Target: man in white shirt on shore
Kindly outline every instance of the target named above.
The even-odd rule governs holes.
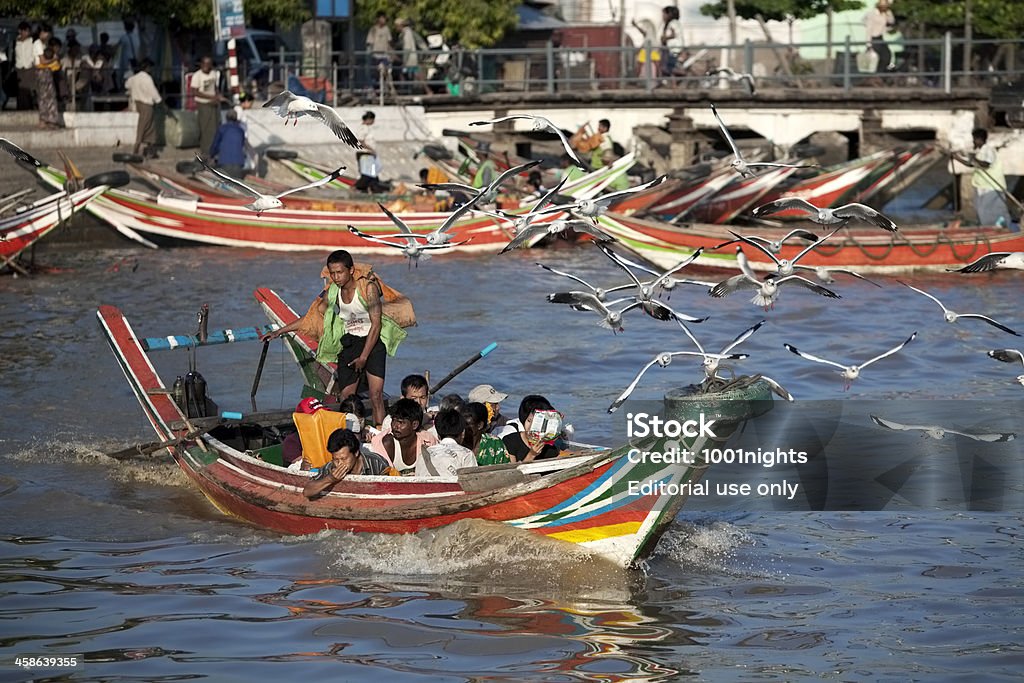
[[[158,157],[155,150],[157,139],[154,111],[155,106],[163,101],[150,74],[153,63],[149,58],[144,58],[137,66],[135,73],[126,80],[125,86],[131,100],[138,114],[138,121],[134,154],[139,154],[145,144],[145,155],[154,158]]]

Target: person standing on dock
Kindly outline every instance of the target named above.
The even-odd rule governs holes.
[[[137,66],[137,70],[125,82],[125,86],[131,100],[138,114],[136,137],[133,153],[137,155],[144,151],[146,157],[157,158],[157,153],[155,148],[157,141],[157,133],[154,114],[156,105],[161,103],[162,99],[149,72],[153,65],[151,59],[145,58]]]
[[[988,132],[982,128],[977,128],[972,131],[972,140],[975,151],[969,155],[953,154],[956,159],[974,168],[971,181],[975,196],[974,201],[980,225],[989,226],[995,225],[1002,226],[1006,225],[1010,215],[1003,194],[1006,190],[1006,181],[995,146],[988,142]]]
[[[218,91],[220,79],[220,73],[213,69],[213,59],[206,55],[201,61],[200,70],[192,74],[189,85],[189,89],[195,99],[199,131],[199,146],[200,154],[204,157],[210,157],[210,150],[220,122],[219,111],[219,104],[226,99]]]
[[[895,24],[894,15],[890,8],[889,0],[878,0],[876,6],[865,14],[864,19],[866,34],[871,47],[878,57],[878,61],[876,69],[876,73],[887,73],[889,69],[891,60],[891,52],[884,38],[884,34],[892,30]]]

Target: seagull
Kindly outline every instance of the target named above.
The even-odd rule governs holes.
[[[208,165],[206,161],[197,153],[195,156],[197,161],[206,169],[229,183],[235,185],[256,197],[256,199],[244,207],[259,214],[266,210],[280,208],[284,205],[280,199],[291,194],[325,185],[338,178],[346,167],[342,166],[320,179],[304,185],[284,191],[276,195],[267,195],[259,192],[243,182],[224,173]]]
[[[515,236],[499,253],[505,253],[521,246],[536,236],[544,234],[558,234],[570,229],[578,233],[585,233],[591,235],[599,242],[608,242],[617,241],[615,237],[596,227],[586,220],[568,220],[558,219],[545,224],[532,224],[517,232]]]
[[[986,352],[988,356],[996,360],[1003,362],[1011,363],[1020,361],[1024,365],[1024,353],[1016,349],[997,349]],[[1024,374],[1017,376],[1016,381],[1024,387]]]
[[[405,238],[411,234],[418,238],[424,239],[427,245],[444,245],[449,243],[452,235],[449,231],[460,218],[473,209],[478,200],[477,196],[459,206],[437,229],[425,234],[415,233],[401,220],[380,203],[377,204],[389,217],[402,232],[398,237]]]
[[[737,241],[749,244],[759,250],[773,260],[777,266],[777,274],[783,276],[793,275],[795,269],[795,265],[799,260],[816,247],[835,234],[841,228],[837,228],[819,240],[808,245],[802,250],[792,259],[780,259],[767,247],[762,244],[758,241],[752,240],[730,230],[729,231],[736,239],[724,244],[736,243]]]
[[[27,163],[36,167],[42,167],[44,164],[34,157],[9,140],[5,138],[0,137],[0,149],[2,149],[19,161]]]
[[[877,361],[893,354],[897,352],[916,338],[918,332],[914,331],[906,340],[895,347],[861,364],[845,366],[839,363],[812,355],[801,351],[789,344],[784,344],[784,348],[797,355],[808,360],[831,365],[840,369],[840,373],[844,380],[844,389],[849,389],[851,383],[859,377],[861,371],[869,365]]]
[[[596,287],[585,280],[571,273],[558,270],[541,263],[536,263],[537,266],[554,274],[569,278],[578,282],[584,286],[596,297],[599,302],[605,302],[608,294],[630,289],[636,286],[632,283],[621,285],[606,289]]]
[[[758,290],[751,299],[751,303],[766,309],[773,308],[781,286],[786,283],[790,283],[804,287],[819,295],[830,298],[839,299],[840,295],[801,276],[793,274],[777,278],[774,274],[768,276],[762,281],[757,279],[740,247],[737,247],[737,261],[741,269],[741,273],[717,284],[709,291],[709,295],[716,298],[722,298],[743,288],[754,288]]]
[[[979,319],[989,324],[1013,335],[1017,336],[1021,336],[1019,333],[987,316],[980,314],[959,314],[945,307],[939,299],[932,295],[922,290],[900,281],[900,283],[921,294],[932,300],[942,308],[945,321],[949,323],[954,323],[960,318],[966,318]]]
[[[835,208],[819,207],[799,197],[786,197],[758,206],[750,212],[753,217],[761,217],[788,210],[798,210],[810,215],[810,220],[821,225],[830,225],[839,224],[842,228],[851,220],[856,219],[869,223],[889,232],[898,232],[898,226],[889,218],[880,212],[866,205],[858,203],[850,203]]]
[[[982,272],[1000,269],[1007,269],[1024,270],[1024,252],[993,252],[983,256],[968,264],[960,268],[948,268],[947,271],[954,272],[969,273]]]
[[[939,426],[932,426],[903,424],[889,420],[870,414],[870,419],[879,426],[894,431],[921,431],[925,435],[937,440],[943,439],[947,434],[963,436],[977,441],[994,442],[1005,442],[1015,440],[1016,433],[989,433],[973,434],[958,431]]]
[[[568,175],[565,175],[553,188],[545,193],[530,209],[526,214],[517,214],[509,213],[499,209],[493,212],[484,210],[480,212],[505,221],[511,221],[512,225],[510,231],[513,236],[517,236],[530,225],[535,218],[539,215],[539,211],[557,194],[568,180]],[[556,231],[565,230],[565,226]]]
[[[755,88],[754,77],[749,73],[738,73],[729,67],[723,66],[707,73],[706,76],[713,76],[724,77],[732,83],[743,81],[748,89],[748,94],[755,95]]]
[[[674,357],[681,356],[702,356],[706,365],[710,357],[717,362],[724,360],[741,360],[747,358],[749,354],[707,354],[702,352],[680,351],[678,352],[663,352],[658,354],[644,366],[628,386],[612,403],[608,409],[608,413],[614,413],[636,388],[644,374],[655,365],[666,367],[671,364]]]
[[[415,240],[426,236],[409,233],[387,236],[407,240],[403,244],[389,241],[383,237],[368,234],[351,225],[347,225],[350,232],[366,240],[392,247],[401,250],[404,256],[408,257],[410,268],[415,261],[417,268],[419,260],[425,260],[431,257],[426,251],[440,249],[445,249],[466,244],[469,240],[454,243],[432,244],[421,244]]]
[[[818,236],[806,230],[798,229],[794,229],[778,240],[772,240],[764,237],[753,235],[746,237],[746,241],[757,242],[768,248],[772,253],[777,254],[781,251],[782,245],[789,239],[793,237],[798,237],[806,241],[813,242],[818,242]],[[714,250],[733,244],[739,240],[734,239],[711,248]]]
[[[521,114],[501,117],[486,121],[480,121],[472,122],[468,125],[475,126],[494,124],[511,120],[529,120],[533,121],[532,128],[533,131],[551,130],[558,136],[566,152],[576,165],[583,170],[588,171],[589,167],[580,159],[564,134],[553,122],[544,117],[527,114]]]
[[[758,374],[754,376],[754,380],[762,380],[766,382],[774,393],[786,400],[792,402],[796,399],[780,384],[776,380],[762,374]]]
[[[796,265],[795,268],[799,270],[813,271],[820,281],[827,284],[831,284],[836,281],[832,276],[833,273],[841,273],[849,275],[880,288],[883,286],[863,276],[856,272],[849,269],[835,267],[817,266],[810,266]]]
[[[640,301],[651,301],[658,288],[664,285],[672,275],[688,265],[701,256],[704,247],[699,248],[674,266],[649,282],[641,282],[633,272],[630,266],[636,265],[620,256],[604,245],[599,242],[598,246],[606,256],[622,268],[633,282],[638,292],[637,296]]]
[[[630,260],[620,255],[617,255],[618,260],[629,267],[634,268],[655,276],[655,282],[661,281],[660,288],[667,292],[671,292],[677,285],[684,284],[700,286],[709,288],[713,287],[716,283],[691,279],[669,277],[662,279],[666,273],[657,271],[645,265]],[[685,265],[690,263],[698,257],[696,255],[691,258],[686,259],[675,267],[669,269],[668,273],[675,272]]]
[[[732,342],[725,347],[717,354],[707,354],[704,348],[688,328],[683,321],[679,320],[678,323],[684,332],[696,346],[699,352],[704,355],[703,368],[707,380],[714,379],[717,375],[721,358],[730,353],[730,351],[748,338],[768,321],[762,320],[738,335]]]
[[[307,97],[296,95],[288,90],[286,90],[264,103],[263,108],[269,107],[274,109],[277,115],[287,120],[292,120],[296,126],[299,118],[308,115],[320,121],[330,129],[337,137],[350,146],[357,149],[365,149],[351,129],[332,107],[317,103]]]
[[[478,188],[459,183],[421,184],[417,186],[430,191],[442,191],[462,193],[477,197],[480,204],[488,204],[494,202],[503,183],[508,179],[515,176],[540,164],[542,161],[536,160],[508,169],[499,175],[486,188]]]
[[[625,329],[622,325],[622,317],[625,312],[634,308],[641,306],[641,302],[632,297],[626,297],[607,302],[598,299],[593,293],[575,291],[571,292],[553,293],[548,295],[548,301],[552,303],[567,304],[576,310],[587,311],[594,311],[600,313],[603,317],[599,325],[614,332],[621,332]],[[619,310],[612,310],[612,306],[627,301],[633,302]]]
[[[662,175],[646,183],[628,189],[606,194],[596,198],[582,199],[570,204],[554,206],[544,209],[543,213],[549,213],[559,211],[569,211],[577,215],[592,219],[595,223],[598,216],[603,215],[614,201],[623,196],[643,191],[660,184],[667,179],[668,175]]]
[[[747,162],[742,156],[732,137],[720,116],[713,102],[711,108],[715,117],[717,120],[725,138],[732,150],[734,158],[730,164],[731,168],[745,178],[754,177],[756,174],[751,170],[751,167],[773,167],[802,168],[817,167],[817,165],[794,164],[790,164],[767,162]]]

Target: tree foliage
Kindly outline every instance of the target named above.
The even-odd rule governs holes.
[[[798,19],[808,19],[826,13],[830,8],[834,12],[863,8],[865,4],[859,0],[735,0],[736,15],[745,19],[754,19],[759,15],[766,20],[784,21],[791,17]],[[718,2],[702,5],[700,10],[703,15],[717,19],[727,15],[727,4],[725,0],[718,0]]]
[[[411,19],[421,33],[441,32],[449,43],[456,42],[467,48],[490,47],[497,43],[507,33],[515,29],[518,19],[516,10],[520,0],[361,0],[357,5],[357,20],[365,29],[373,24],[378,13],[383,12],[392,24],[395,19],[401,17]]]
[[[138,17],[148,22],[166,25],[172,22],[189,29],[213,29],[212,0],[92,0],[0,0],[0,16],[23,17],[48,21],[55,25],[79,24],[120,17]],[[247,20],[254,16],[273,22],[290,25],[306,20],[311,16],[306,0],[245,0],[245,11]]]
[[[962,36],[965,23],[965,0],[950,0],[946,2],[936,2],[932,0],[901,0],[892,6],[898,22],[924,27],[926,35],[936,36],[949,31],[958,36]],[[1024,33],[1024,3],[1004,0],[969,0],[974,38],[1012,39],[1019,40]]]

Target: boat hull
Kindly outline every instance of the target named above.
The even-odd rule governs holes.
[[[16,257],[23,251],[32,246],[72,216],[74,212],[83,208],[100,195],[107,188],[101,187],[86,189],[68,195],[62,191],[36,203],[21,213],[0,220],[0,255],[5,262]]]

